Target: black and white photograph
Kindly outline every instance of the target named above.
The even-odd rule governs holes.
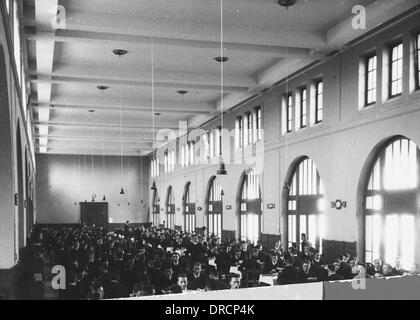
[[[261,310],[273,312],[288,301],[420,300],[420,0],[0,0],[0,300],[86,300],[125,301],[149,309],[152,319],[229,317],[253,319],[264,318]]]

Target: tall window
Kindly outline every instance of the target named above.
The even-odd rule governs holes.
[[[158,177],[159,175],[159,163],[157,158],[153,158],[151,161],[151,177],[154,178]]]
[[[222,233],[222,227],[223,205],[223,201],[222,199],[223,193],[220,182],[217,177],[213,177],[211,181],[211,185],[208,196],[208,205],[207,209],[208,213],[208,233],[209,235],[213,234],[217,236],[217,237],[221,237]]]
[[[194,194],[191,190],[191,184],[189,181],[186,186],[186,188],[183,201],[184,207],[184,217],[185,219],[184,224],[184,228],[185,232],[190,233],[191,233],[195,232],[196,224],[196,216],[195,199]]]
[[[236,118],[235,129],[235,143],[236,149],[239,149],[243,147],[243,134],[242,117],[240,116]]]
[[[213,158],[219,157],[221,148],[221,128],[219,127],[220,128],[213,129],[210,134],[210,157]]]
[[[169,229],[175,229],[175,201],[174,197],[173,188],[170,186],[168,190],[168,192],[166,204],[166,208],[167,216],[166,227]]]
[[[395,259],[399,258],[404,268],[410,269],[414,260],[415,255],[418,220],[417,214],[418,208],[417,195],[419,191],[418,175],[419,165],[419,151],[415,143],[405,138],[398,138],[391,141],[382,151],[379,155],[371,170],[365,196],[365,262],[373,262],[374,259],[379,258],[388,263],[394,265]]]
[[[256,141],[261,141],[262,139],[262,111],[261,107],[256,107],[254,111],[254,114],[256,119],[255,123],[256,127]]]
[[[246,115],[247,123],[247,131],[248,135],[247,140],[247,145],[249,145],[253,143],[253,136],[252,115],[249,111]]]
[[[187,166],[186,161],[186,145],[185,143],[181,145],[181,167],[183,168]]]
[[[368,56],[366,59],[366,65],[365,88],[365,105],[368,106],[374,104],[376,101],[376,94],[377,88],[376,90],[377,78],[377,58],[376,54],[375,54]]]
[[[168,151],[167,149],[164,153],[164,171],[166,175],[169,171],[169,160]]]
[[[203,157],[202,159],[204,160],[203,163],[205,163],[205,160],[206,160],[209,159],[210,155],[210,147],[209,138],[210,134],[207,132],[202,134],[202,138],[203,144],[202,143],[203,151]]]
[[[173,172],[174,172],[175,168],[176,159],[175,158],[175,150],[172,150],[170,154],[171,156],[171,162],[170,171]]]
[[[288,206],[288,236],[289,246],[293,243],[300,243],[300,234],[305,233],[312,245],[321,251],[323,228],[323,216],[321,213],[323,209],[323,191],[320,177],[316,167],[312,159],[305,157],[299,163],[296,167],[292,179],[288,183],[289,187]]]
[[[323,120],[323,106],[324,102],[323,95],[323,81],[322,79],[315,81],[315,123],[321,123]]]
[[[416,89],[420,89],[420,59],[420,32],[415,38],[415,71],[416,85]]]
[[[292,92],[288,92],[290,93],[286,94],[286,133],[288,133],[292,132],[293,118],[293,103]]]
[[[306,87],[302,87],[300,91],[300,111],[299,128],[301,129],[306,128],[307,124],[307,91]]]
[[[189,165],[194,165],[194,160],[195,162],[194,155],[194,142],[190,142],[188,143],[189,157]]]
[[[389,79],[390,80],[389,87],[389,94],[390,98],[398,96],[402,94],[403,68],[403,45],[402,41],[394,45],[390,48]]]
[[[249,119],[249,115],[248,113],[244,115],[243,120],[243,145],[246,146],[250,143],[249,138],[249,129],[248,125]]]
[[[153,222],[153,226],[155,227],[159,227],[160,223],[160,211],[159,200],[159,196],[157,190],[154,190],[153,194],[152,203]]]
[[[262,203],[260,185],[259,181],[259,177],[254,171],[250,171],[246,176],[242,187],[241,198],[241,207],[240,222],[241,232],[240,234],[241,240],[250,241],[255,244],[259,240],[260,234],[260,230],[262,210]]]

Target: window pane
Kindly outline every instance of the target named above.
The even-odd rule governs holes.
[[[393,265],[396,257],[398,257],[399,232],[399,216],[395,214],[386,216],[385,237],[385,261]]]
[[[401,216],[401,228],[400,232],[401,236],[401,252],[400,259],[403,269],[410,270],[414,262],[415,244],[416,239],[415,238],[415,219],[413,215],[408,215],[406,214]]]

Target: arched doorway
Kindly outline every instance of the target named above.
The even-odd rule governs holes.
[[[160,207],[159,203],[160,201],[157,188],[153,191],[152,206],[153,224],[154,227],[159,227],[160,225]]]
[[[192,233],[195,232],[196,224],[196,215],[195,196],[195,192],[193,192],[191,186],[191,182],[188,182],[185,187],[185,189],[183,199],[183,203],[184,225],[184,231],[188,233]]]
[[[169,186],[168,188],[166,202],[166,211],[167,215],[166,224],[166,228],[171,229],[175,229],[175,201],[174,194],[172,186]]]
[[[409,269],[416,260],[416,253],[419,249],[419,220],[418,216],[419,210],[419,162],[420,156],[418,146],[407,137],[397,136],[381,144],[374,152],[372,157],[367,164],[367,171],[363,174],[361,179],[363,187],[361,191],[362,214],[357,216],[362,220],[359,225],[362,229],[360,242],[364,244],[362,254],[366,262],[371,262],[378,258],[393,265],[398,257],[404,269]]]
[[[215,175],[209,181],[209,186],[206,199],[207,225],[208,235],[214,235],[220,238],[222,237],[223,213],[223,192],[220,181]]]
[[[305,233],[312,246],[322,251],[322,243],[324,219],[322,212],[323,210],[323,185],[318,171],[313,160],[307,157],[302,157],[293,164],[290,171],[286,182],[287,198],[287,208],[286,212],[287,216],[287,230],[286,228],[288,245],[290,246],[294,243],[299,244],[301,240],[301,234]]]
[[[260,183],[260,178],[252,169],[248,173],[244,173],[241,179],[240,197],[240,212],[239,216],[240,236],[241,240],[249,241],[255,244],[260,239],[261,227],[262,205],[262,201]]]

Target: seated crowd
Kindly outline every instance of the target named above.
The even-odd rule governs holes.
[[[283,250],[281,241],[277,241],[272,248],[264,249],[259,241],[255,246],[244,241],[226,240],[222,241],[214,236],[207,237],[201,234],[190,234],[177,231],[144,226],[131,229],[127,223],[124,228],[109,232],[100,228],[82,226],[57,228],[43,227],[35,228],[32,239],[39,244],[50,258],[53,265],[63,265],[66,271],[66,290],[60,290],[59,299],[72,300],[86,299],[93,300],[180,293],[196,290],[206,291],[230,289],[236,289],[246,286],[251,282],[259,286],[268,285],[258,282],[260,274],[275,275],[274,285],[301,283],[323,281],[333,281],[357,278],[376,278],[400,275],[419,275],[418,267],[414,265],[411,271],[403,270],[398,260],[394,267],[377,259],[372,265],[358,262],[356,257],[352,257],[348,254],[340,255],[332,265],[324,262],[320,253],[311,245],[305,234],[301,234],[301,244],[294,243],[287,250]]]

